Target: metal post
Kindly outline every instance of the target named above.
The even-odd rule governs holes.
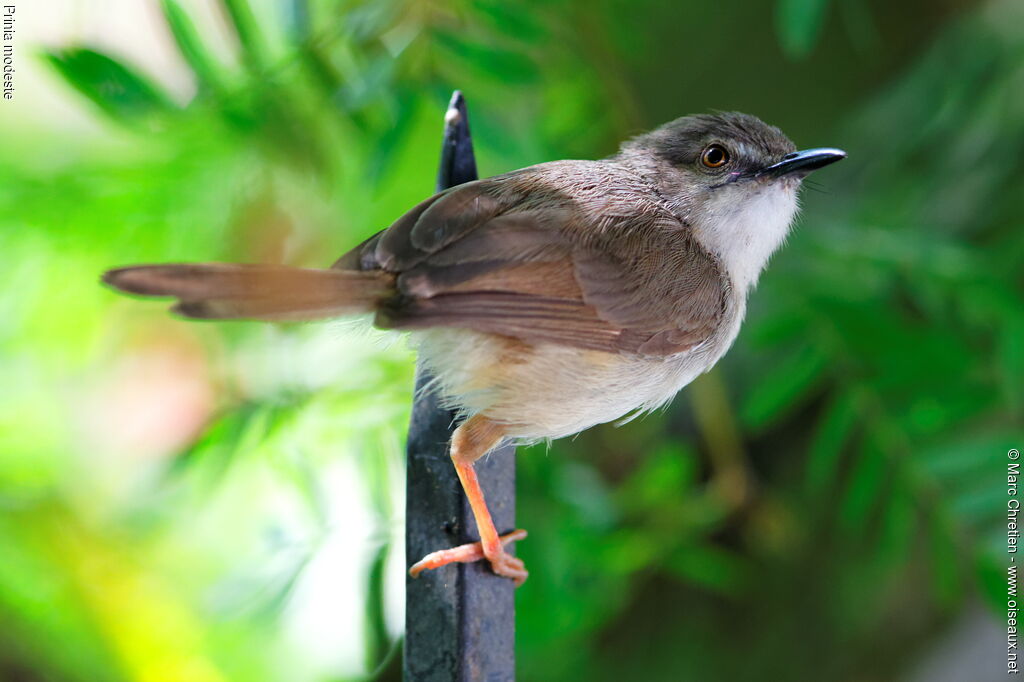
[[[514,587],[511,580],[493,575],[484,561],[471,564],[457,564],[422,573],[418,579],[406,578],[406,629],[404,649],[404,674],[406,682],[472,682],[512,682],[514,678]],[[416,381],[417,398],[412,410],[407,449],[406,549],[408,564],[435,550],[479,540],[478,530],[448,454],[455,416],[438,405],[437,396],[421,389],[429,383],[430,376],[420,365]],[[446,114],[438,191],[478,178],[464,99],[458,90],[453,95]],[[515,503],[514,448],[506,444],[476,464],[495,523],[500,533],[514,529]]]

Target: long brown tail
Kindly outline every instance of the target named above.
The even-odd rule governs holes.
[[[394,293],[393,276],[379,271],[323,270],[271,265],[253,265],[209,263],[130,266],[107,271],[102,278],[105,283],[123,292],[156,297],[175,297],[180,300],[171,310],[183,316],[199,319],[246,319],[282,321],[319,319],[373,311],[381,300]]]

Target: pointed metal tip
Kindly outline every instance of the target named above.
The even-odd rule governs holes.
[[[461,91],[455,90],[444,118],[444,138],[442,156],[442,168],[438,181],[439,191],[460,184],[477,179],[477,174],[469,125],[468,107]]]
[[[446,127],[456,126],[463,118],[466,107],[465,100],[460,90],[455,90],[452,95],[447,109],[445,115],[445,123]]]

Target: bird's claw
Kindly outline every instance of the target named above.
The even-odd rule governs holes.
[[[501,544],[498,551],[486,556],[481,542],[470,543],[452,548],[433,552],[414,564],[409,570],[410,577],[416,577],[425,570],[431,570],[453,563],[469,563],[485,558],[489,560],[493,572],[497,575],[512,579],[517,587],[524,583],[529,574],[525,568],[524,562],[505,551],[504,546],[527,536],[526,531],[520,529],[499,537]]]

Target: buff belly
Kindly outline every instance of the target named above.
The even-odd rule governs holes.
[[[667,402],[683,387],[717,360],[718,353],[702,349],[666,358],[628,356],[548,344],[532,345],[517,340],[467,330],[442,328],[413,333],[413,340],[423,360],[436,377],[435,389],[439,391],[447,405],[458,410],[465,416],[480,414],[507,426],[509,436],[524,442],[568,436],[600,423],[610,422],[635,412],[653,409]]]

